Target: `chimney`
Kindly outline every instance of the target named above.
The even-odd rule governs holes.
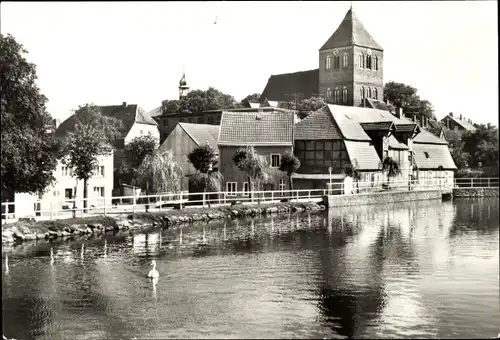
[[[459,119],[462,120],[462,114],[460,114]]]
[[[398,107],[400,106],[396,107],[395,112],[396,110],[396,117],[402,119],[400,118],[404,118],[404,115],[402,107]]]
[[[55,118],[54,120],[53,118],[52,124],[55,130],[56,129],[57,129],[60,124],[60,119]]]
[[[453,112],[450,112],[449,115],[451,117],[453,117]]]
[[[126,108],[127,106],[127,102],[123,102],[122,105],[123,108]]]

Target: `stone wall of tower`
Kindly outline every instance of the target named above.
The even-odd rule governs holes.
[[[353,84],[354,74],[353,61],[354,63],[353,54],[353,46],[345,46],[343,47],[336,48],[337,54],[340,58],[340,68],[334,68],[333,65],[334,50],[332,49],[321,51],[319,53],[319,90],[320,94],[326,97],[327,89],[330,88],[333,90],[338,87],[342,96],[342,89],[347,86],[348,92],[348,101],[347,105],[351,106],[353,101]],[[329,69],[326,68],[326,60],[328,55],[332,58],[332,67]],[[348,65],[344,68],[344,55],[347,55]]]
[[[359,106],[362,102],[361,90],[370,88],[372,89],[377,89],[377,100],[383,100],[383,72],[384,68],[383,61],[383,51],[375,50],[370,50],[372,56],[376,56],[378,60],[378,70],[373,69],[359,68],[359,56],[362,52],[365,56],[369,49],[364,47],[354,46],[353,50],[354,52],[354,75],[353,79],[354,93],[354,106]]]

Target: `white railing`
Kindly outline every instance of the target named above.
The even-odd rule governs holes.
[[[93,215],[100,215],[132,213],[151,211],[159,212],[169,209],[180,209],[192,207],[216,207],[239,203],[243,204],[262,203],[268,203],[284,201],[298,202],[309,201],[320,201],[325,195],[352,195],[372,192],[387,191],[400,191],[451,188],[446,179],[427,181],[391,181],[388,189],[386,183],[378,182],[353,182],[350,192],[346,192],[342,182],[328,184],[326,189],[307,189],[276,191],[228,192],[217,192],[191,193],[187,192],[146,195],[103,197],[98,197],[57,200],[33,200],[35,218],[52,220]],[[12,220],[22,216],[17,216],[14,212],[14,202],[3,202],[2,207],[2,220]],[[83,207],[83,201],[87,201],[87,208]]]
[[[478,178],[455,178],[454,181],[454,187],[457,188],[498,188],[499,186],[499,178],[484,178],[480,177]]]

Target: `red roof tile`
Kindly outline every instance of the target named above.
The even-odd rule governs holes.
[[[222,115],[219,134],[218,145],[244,146],[249,145],[282,145],[293,146],[294,112],[232,112],[224,111]]]

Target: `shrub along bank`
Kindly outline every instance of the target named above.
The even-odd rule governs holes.
[[[140,213],[128,215],[106,216],[100,216],[51,221],[35,221],[31,219],[23,219],[11,224],[2,224],[2,243],[12,243],[18,241],[32,241],[42,239],[72,239],[80,236],[95,235],[104,235],[108,232],[111,233],[122,230],[128,230],[159,226],[166,228],[174,224],[191,223],[198,221],[206,221],[224,219],[229,219],[267,214],[286,213],[308,211],[314,212],[324,210],[324,206],[313,203],[283,203],[276,205],[257,204],[251,206],[236,205],[227,207],[205,208],[193,208],[181,210],[171,210],[160,212]]]

